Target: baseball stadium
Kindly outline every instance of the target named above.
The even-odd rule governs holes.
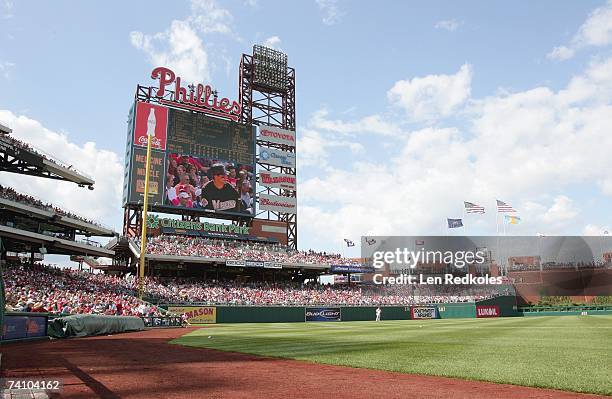
[[[17,186],[0,186],[1,308],[2,337],[1,356],[2,398],[290,398],[591,398],[612,396],[612,241],[608,237],[549,236],[513,237],[500,233],[491,237],[420,236],[398,237],[363,233],[360,240],[343,239],[347,247],[361,247],[358,257],[298,246],[297,140],[301,134],[296,122],[297,73],[284,52],[259,44],[240,56],[237,98],[224,97],[209,84],[188,81],[170,66],[156,66],[125,102],[128,113],[122,196],[123,227],[119,230],[53,203],[58,198],[40,198]],[[40,143],[22,141],[4,121],[0,127],[0,173],[24,175],[79,188],[93,197],[97,192],[94,178],[38,148]],[[426,259],[418,256],[439,248],[476,253],[477,257]],[[510,204],[497,200],[497,214],[514,218]],[[406,261],[385,256],[400,248],[412,250]],[[465,202],[465,213],[485,213],[477,204]],[[51,263],[60,256],[73,267]],[[457,227],[461,219],[448,219],[448,228]]]

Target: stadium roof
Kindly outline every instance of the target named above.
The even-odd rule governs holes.
[[[74,182],[80,186],[89,188],[93,190],[94,179],[59,160],[39,150],[35,150],[33,147],[26,143],[21,143],[7,135],[12,131],[3,125],[0,128],[0,171],[37,176],[47,178]]]
[[[94,223],[91,223],[58,213],[52,210],[46,210],[3,198],[0,198],[0,209],[6,210],[28,216],[44,220],[48,223],[68,227],[74,229],[79,234],[90,236],[104,236],[111,237],[117,234],[109,227]]]
[[[77,255],[110,257],[114,256],[114,251],[100,246],[92,245],[92,243],[74,241],[18,229],[13,227],[0,225],[0,237],[2,237],[3,244],[7,251],[18,252],[30,252],[30,251],[52,254],[71,255]],[[45,249],[41,252],[42,247]]]

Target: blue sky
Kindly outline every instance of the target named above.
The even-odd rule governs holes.
[[[9,184],[120,228],[122,171],[127,115],[137,83],[150,84],[150,69],[164,63],[188,80],[212,84],[224,97],[237,98],[237,71],[241,53],[251,51],[252,44],[263,43],[286,52],[297,76],[299,247],[341,251],[344,237],[356,240],[363,234],[441,234],[446,217],[461,217],[463,199],[487,206],[487,215],[466,219],[469,234],[495,234],[494,200],[498,198],[513,204],[525,223],[507,229],[515,234],[597,234],[610,229],[612,185],[609,129],[612,124],[612,2],[599,1],[479,2],[474,1],[384,2],[320,0],[291,2],[255,0],[218,1],[46,2],[0,0],[0,119],[13,128],[15,135],[95,176],[98,183],[94,193],[67,184],[1,175],[0,184]]]

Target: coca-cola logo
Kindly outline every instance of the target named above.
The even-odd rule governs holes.
[[[156,137],[152,137],[151,147],[161,148],[161,140]],[[138,143],[144,146],[146,146],[148,143],[148,136],[140,136],[138,139]]]

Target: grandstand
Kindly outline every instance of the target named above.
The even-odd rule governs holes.
[[[112,237],[116,235],[113,229],[62,207],[27,193],[20,192],[10,187],[0,186],[0,238],[2,242],[2,259],[15,261],[27,256],[30,264],[43,259],[45,255],[50,254],[97,257],[114,257],[114,251],[105,248],[91,237]],[[28,143],[13,138],[11,129],[0,124],[0,172],[18,173],[74,183],[81,187],[93,188],[95,181],[84,174],[35,148]]]

